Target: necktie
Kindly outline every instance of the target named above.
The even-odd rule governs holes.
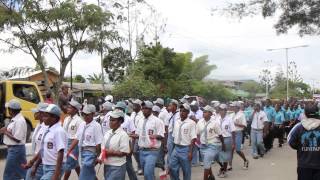
[[[171,121],[172,124],[172,132],[174,130],[175,122],[174,123],[175,119],[173,118],[177,112],[176,112],[170,117],[169,122]],[[171,120],[172,120],[172,121]]]
[[[44,151],[44,144],[45,138],[49,131],[49,127],[44,134],[41,141],[41,145],[40,154],[43,159]]]
[[[134,117],[134,124],[136,128],[136,118],[138,114],[137,112]]]
[[[82,147],[84,140],[85,133],[86,129],[90,126],[89,125],[85,125],[82,135],[81,140],[79,144],[79,147]]]
[[[71,123],[73,119],[70,115],[70,119],[67,124],[65,131],[68,133],[69,126]]]
[[[182,145],[179,143],[181,143],[182,135],[181,131],[182,127],[186,122],[184,122],[186,121],[182,122],[179,128],[179,131],[178,134],[179,132],[178,137],[178,144]]]
[[[36,145],[35,140],[36,142],[36,137],[38,133],[41,128],[41,125],[39,125],[36,129],[34,133],[34,136],[32,140],[32,151],[34,154],[35,151],[35,147]]]
[[[145,141],[146,139],[146,135],[147,135],[146,131],[146,127],[147,119],[144,119],[143,127],[142,132],[142,139],[143,137],[142,141]]]
[[[116,134],[114,133],[112,133],[108,138],[105,145],[105,149],[109,149],[110,145],[111,138]]]
[[[208,135],[207,128],[210,122],[211,121],[208,121],[205,126],[204,129],[205,143],[207,146],[208,142]]]

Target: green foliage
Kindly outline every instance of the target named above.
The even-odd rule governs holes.
[[[277,1],[271,0],[249,0],[247,1],[233,3],[229,4],[229,7],[225,8],[224,11],[233,16],[239,18],[255,15],[260,15],[260,14],[264,17],[268,17],[272,16],[277,15],[278,19],[274,27],[278,33],[287,33],[289,29],[297,27],[299,35],[320,35],[320,21],[319,17],[320,1],[314,0],[281,0]]]
[[[99,74],[94,73],[91,75],[89,75],[87,79],[88,79],[90,83],[95,84],[102,84],[103,80],[102,78],[102,74],[101,73]],[[104,79],[106,79],[105,77]]]
[[[208,56],[203,56],[193,59],[192,53],[176,53],[173,49],[161,46],[161,44],[157,44],[155,45],[146,45],[141,49],[138,57],[136,63],[132,64],[128,75],[123,82],[117,84],[114,91],[117,95],[126,97],[130,96],[135,97],[152,97],[156,96],[176,98],[180,98],[186,94],[202,96],[208,99],[226,100],[233,97],[229,91],[220,85],[215,85],[203,82],[203,79],[210,74],[212,70],[217,66],[208,64]],[[139,86],[143,86],[140,89]]]
[[[256,94],[259,93],[263,93],[264,91],[264,87],[260,86],[262,85],[255,81],[246,81],[248,82],[244,82],[240,87],[240,89],[244,91],[249,92],[249,98],[255,98]]]
[[[123,80],[126,69],[132,62],[130,57],[130,53],[129,51],[124,49],[121,47],[111,49],[111,48],[108,49],[108,53],[104,58],[103,63],[105,71],[108,73],[109,80],[112,82],[115,82]]]
[[[121,83],[117,83],[112,91],[112,94],[117,97],[123,97],[121,98],[127,97],[145,99],[151,97],[157,96],[158,88],[158,87],[151,82],[145,79],[145,78],[142,73],[138,75],[131,75],[125,78]]]
[[[74,83],[85,83],[86,81],[86,79],[81,75],[77,75],[72,79]],[[64,82],[71,82],[71,79],[69,75],[68,77],[66,77],[64,78]]]

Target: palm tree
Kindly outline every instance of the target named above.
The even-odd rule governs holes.
[[[102,84],[103,80],[101,72],[100,74],[93,73],[92,75],[89,75],[87,79],[91,82],[89,83],[96,84]],[[108,79],[106,77],[103,79]]]

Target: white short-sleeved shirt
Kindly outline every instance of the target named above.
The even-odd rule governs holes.
[[[197,112],[190,111],[189,116],[189,117],[194,116],[195,116],[196,119],[199,120],[203,118],[203,111],[199,109],[200,110],[195,111]]]
[[[180,118],[180,113],[181,112],[177,111],[174,113],[170,112],[166,121],[165,122],[165,126],[168,126],[168,132],[171,133],[173,132],[173,128],[175,123],[174,122],[178,121]]]
[[[10,138],[8,136],[4,135],[3,140],[4,144],[9,145],[22,145],[26,143],[27,129],[27,124],[25,119],[21,113],[20,113],[11,119],[7,127],[7,131],[9,131],[13,136],[15,138],[21,141],[18,143],[16,142]]]
[[[105,135],[105,134],[109,129],[110,131],[109,121],[110,123],[110,115],[112,112],[113,111],[109,111],[103,118],[101,123],[103,135]]]
[[[150,140],[149,135],[156,135],[164,137],[165,129],[163,122],[158,118],[151,114],[148,118],[144,118],[139,120],[137,125],[136,134],[138,134],[139,138],[138,143],[139,147],[144,148],[160,148],[161,144],[161,141],[156,139],[151,139]],[[147,121],[145,125],[145,131],[143,131],[144,122]]]
[[[205,144],[205,127],[207,124],[207,143],[210,144],[215,144],[220,145],[221,143],[219,136],[222,135],[222,132],[220,124],[218,122],[211,118],[209,121],[205,121],[205,119],[202,119],[197,123],[196,128],[197,135],[199,135],[201,144]]]
[[[263,111],[259,111],[261,112],[255,112],[255,114],[253,116],[251,127],[251,128],[261,130],[264,128],[264,122],[268,122],[268,119],[266,113]]]
[[[247,123],[246,118],[244,112],[240,110],[241,111],[239,111],[235,114],[233,118],[233,122],[236,124],[241,124],[239,125],[247,126]],[[244,127],[240,127],[235,125],[236,131],[241,131],[245,128]]]
[[[77,138],[79,141],[80,148],[81,147],[85,147],[87,146],[94,147],[97,145],[101,144],[103,140],[103,137],[101,125],[97,122],[93,120],[88,124],[86,124],[86,122],[81,123],[77,132]],[[83,140],[82,138],[83,136]]]
[[[69,139],[76,139],[77,136],[76,135],[78,129],[81,123],[84,122],[82,118],[78,115],[77,114],[73,116],[74,117],[69,116],[65,118],[63,125],[63,127],[65,130]]]
[[[48,128],[48,126],[47,126],[43,123],[40,124],[39,123],[35,130],[33,134],[32,141],[33,145],[35,146],[33,150],[34,150],[33,153],[36,154],[40,151],[41,147],[42,137]]]
[[[232,132],[234,132],[236,130],[235,127],[233,120],[229,117],[231,116],[225,116],[225,117],[223,120],[220,115],[220,124],[222,132],[222,136],[225,137],[230,137],[232,136]]]
[[[168,118],[169,114],[166,108],[167,107],[163,107],[160,112],[159,115],[159,119],[161,119],[165,124],[165,122],[169,117]]]
[[[124,121],[121,125],[121,126],[125,132],[127,132],[129,134],[135,132],[136,129],[133,121],[129,116],[125,115]]]
[[[105,147],[108,140],[113,133],[116,133],[111,137],[109,147],[110,150],[119,151],[125,153],[130,153],[129,138],[129,137],[125,131],[120,127],[115,132],[111,129],[108,131],[106,133],[103,140],[102,148],[102,152],[107,147]],[[113,157],[108,157],[108,154],[105,160],[104,159],[104,164],[114,166],[121,166],[126,163],[126,156],[121,157],[111,156]],[[101,156],[100,154],[100,160],[101,158],[102,154]]]
[[[178,145],[187,146],[191,144],[192,140],[197,138],[196,131],[196,123],[192,120],[188,118],[183,121],[180,120],[180,119],[175,122],[174,130],[173,131],[174,143]],[[181,136],[180,143],[179,140],[179,131],[181,125],[181,131],[180,129]]]
[[[43,152],[42,163],[45,165],[56,165],[57,162],[58,152],[63,149],[64,151],[64,162],[66,161],[67,135],[60,123],[57,123],[52,126],[48,128],[43,132],[42,138],[44,137],[43,142],[44,147]],[[49,130],[48,134],[47,132],[46,134],[46,130]]]
[[[130,116],[135,126],[135,128],[137,128],[138,122],[139,120],[144,118],[144,116],[142,112],[142,111],[137,112],[139,113],[133,112],[131,114],[131,116]]]

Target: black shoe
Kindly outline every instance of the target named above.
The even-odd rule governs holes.
[[[282,144],[279,144],[280,149],[282,146]]]
[[[215,177],[214,176],[210,176],[209,174],[208,180],[215,180]]]

